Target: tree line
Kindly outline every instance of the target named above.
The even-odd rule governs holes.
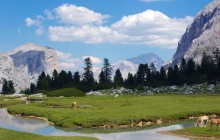
[[[112,73],[111,65],[108,59],[104,57],[103,65],[102,69],[99,75],[98,82],[94,79],[92,62],[90,58],[84,59],[84,65],[83,72],[80,76],[80,72],[76,72],[73,74],[69,71],[67,72],[63,70],[58,73],[56,70],[53,71],[52,76],[46,75],[44,71],[39,75],[38,79],[36,84],[32,83],[29,88],[25,89],[24,93],[31,94],[37,92],[35,91],[44,90],[49,91],[63,88],[67,88],[71,87],[76,88],[84,92],[113,88],[122,87],[133,89],[143,89],[146,87],[154,87],[163,86],[176,85],[180,86],[186,84],[190,85],[193,84],[198,84],[207,82],[209,84],[216,84],[220,79],[220,52],[217,48],[213,53],[209,55],[204,52],[202,55],[201,64],[196,64],[191,58],[187,61],[183,58],[180,64],[173,67],[169,67],[166,71],[162,66],[158,72],[152,62],[150,65],[146,64],[139,64],[136,74],[128,73],[127,78],[123,79],[120,69],[117,69],[114,74],[114,77],[111,77]]]

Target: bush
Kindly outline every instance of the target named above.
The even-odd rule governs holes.
[[[46,95],[49,97],[57,97],[61,96],[68,97],[73,97],[71,96],[77,97],[86,96],[84,95],[86,94],[81,91],[77,89],[73,88],[63,88],[65,89],[60,89],[48,92]]]

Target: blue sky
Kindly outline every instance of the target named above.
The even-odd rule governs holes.
[[[102,60],[107,57],[112,64],[118,61],[137,56],[144,53],[154,53],[161,57],[165,62],[175,53],[178,41],[188,25],[192,22],[195,15],[209,3],[213,0],[47,0],[43,1],[35,0],[1,0],[0,9],[0,16],[1,20],[0,25],[0,52],[10,51],[23,44],[30,42],[53,48],[59,51],[60,65],[61,69],[74,71],[79,69],[82,64],[84,58],[88,56],[92,58],[94,66],[102,65]]]

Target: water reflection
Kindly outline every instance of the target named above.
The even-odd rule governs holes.
[[[91,134],[85,133],[80,133],[80,131],[76,132],[70,131],[70,129],[67,131],[58,128],[50,125],[47,123],[43,121],[24,117],[18,116],[13,116],[7,113],[6,109],[0,109],[0,127],[5,128],[21,131],[34,133],[37,134],[51,136],[51,135],[56,136],[86,136],[95,137],[101,140],[135,140],[133,139],[140,140],[156,140],[160,139],[167,140],[187,140],[189,139],[172,136],[156,133],[159,131],[163,131],[180,129],[194,125],[195,124],[187,122],[189,123],[168,126],[164,127],[154,128],[146,130],[141,130],[129,132],[119,132],[115,133],[101,134],[97,132],[89,133]]]

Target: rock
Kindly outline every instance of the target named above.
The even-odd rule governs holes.
[[[12,80],[17,93],[22,89],[29,88],[31,83],[36,83],[39,75],[44,71],[47,74],[51,75],[54,70],[54,69],[58,70],[58,60],[56,50],[55,50],[51,48],[38,45],[31,43],[27,43],[29,44],[22,45],[10,52],[1,53],[0,56],[0,89],[2,89],[2,86],[5,79],[8,80]]]
[[[176,63],[177,65],[181,63],[182,58],[184,58],[187,60],[192,59],[198,64],[202,63],[201,62],[202,54],[204,51],[208,54],[211,54],[216,48],[220,48],[220,23],[219,25],[220,19],[220,0],[214,0],[214,1],[207,5],[204,9],[197,13],[192,24],[187,27],[186,31],[178,43],[178,46],[176,52],[173,57],[169,60],[165,66],[165,68],[169,68],[167,67],[171,66],[173,67]]]

